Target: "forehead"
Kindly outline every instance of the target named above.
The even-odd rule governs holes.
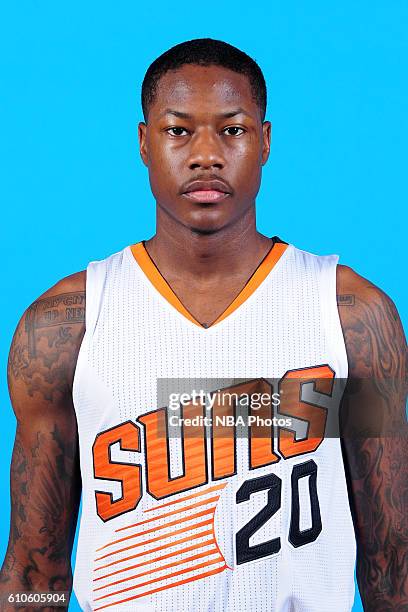
[[[176,70],[169,71],[162,76],[157,85],[156,96],[149,112],[160,114],[163,109],[170,107],[177,110],[193,113],[207,112],[210,110],[215,113],[221,109],[226,110],[232,106],[239,106],[252,113],[256,113],[258,109],[256,102],[254,101],[249,79],[246,75],[240,74],[220,66],[204,66],[188,64]]]

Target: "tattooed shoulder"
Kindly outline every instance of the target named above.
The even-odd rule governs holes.
[[[338,266],[337,283],[337,301],[349,362],[349,370],[350,376],[388,378],[404,380],[406,376],[406,341],[400,319],[395,304],[387,294],[378,287],[346,266]]]
[[[79,349],[85,329],[85,283],[86,273],[83,271],[64,278],[41,296],[27,308],[16,328],[10,348],[8,364],[8,382],[11,395],[23,391],[32,397],[37,393],[43,399],[52,402],[71,392],[72,381]]]

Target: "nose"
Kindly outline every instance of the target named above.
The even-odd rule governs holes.
[[[191,140],[191,146],[189,154],[188,163],[189,168],[193,170],[200,168],[209,168],[214,167],[221,170],[225,165],[225,160],[221,148],[221,144],[212,130],[208,129],[203,129],[195,132]]]

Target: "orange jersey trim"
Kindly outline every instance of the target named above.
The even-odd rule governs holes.
[[[153,285],[157,290],[176,310],[193,323],[202,328],[207,330],[185,307],[161,274],[146,250],[142,241],[131,246],[131,251],[137,263]],[[230,304],[208,328],[212,327],[227,317],[236,310],[250,297],[266,278],[288,247],[288,244],[282,243],[275,243],[246,284]]]

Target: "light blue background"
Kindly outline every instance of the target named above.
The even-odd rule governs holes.
[[[137,147],[137,123],[141,118],[139,94],[143,74],[151,61],[167,48],[186,39],[205,36],[224,39],[248,52],[260,63],[267,80],[269,94],[268,117],[273,122],[273,145],[258,201],[258,228],[269,235],[275,234],[301,248],[320,254],[339,253],[342,261],[383,288],[394,299],[404,322],[406,318],[405,206],[407,201],[407,57],[408,3],[404,0],[322,2],[280,1],[203,3],[132,2],[23,0],[0,4],[0,167],[2,292],[1,375],[1,441],[0,488],[2,503],[0,527],[0,560],[5,550],[8,536],[9,496],[9,465],[16,423],[8,399],[5,376],[7,352],[16,323],[24,310],[37,296],[63,276],[84,268],[89,260],[103,258],[127,245],[152,235],[154,231],[154,204]],[[79,610],[74,600],[69,610]],[[355,611],[363,609],[356,599]]]

